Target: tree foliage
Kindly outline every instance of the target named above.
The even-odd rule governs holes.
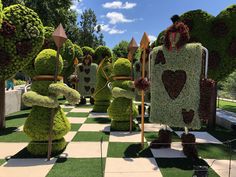
[[[97,25],[97,19],[95,14],[93,10],[91,9],[87,9],[89,10],[85,10],[81,16],[81,18],[79,30],[79,40],[76,42],[80,45],[78,46],[88,46],[92,48],[95,48],[99,46],[100,45],[105,45],[105,43],[103,40],[103,35],[101,32],[101,26],[99,25]]]

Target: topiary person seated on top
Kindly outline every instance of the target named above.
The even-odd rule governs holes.
[[[43,156],[47,154],[47,144],[49,133],[50,120],[53,112],[54,114],[54,118],[52,138],[53,142],[52,147],[52,154],[58,154],[66,147],[66,143],[63,137],[65,135],[69,132],[70,128],[70,124],[58,102],[57,97],[62,94],[71,104],[76,104],[80,98],[80,94],[76,91],[66,86],[61,82],[54,83],[54,77],[56,61],[56,51],[51,49],[45,49],[39,53],[35,60],[34,67],[35,65],[35,72],[37,75],[33,79],[31,90],[23,95],[23,101],[26,106],[32,106],[32,109],[25,123],[24,127],[24,131],[32,140],[27,147],[27,150],[32,154],[36,156]],[[63,61],[60,55],[59,60],[58,73],[60,74],[63,68]],[[57,81],[61,81],[62,77],[58,76]]]

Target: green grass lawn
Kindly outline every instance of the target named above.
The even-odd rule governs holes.
[[[73,139],[72,141],[100,141],[101,139],[102,137],[103,139],[103,141],[108,141],[109,139],[109,134],[111,133],[103,132],[77,132],[77,133]]]
[[[227,101],[221,100],[219,100],[219,108],[221,108],[221,109],[236,113],[236,103],[234,102]]]
[[[99,158],[79,159],[69,158],[71,159],[58,159],[56,163],[53,167],[52,169],[47,176],[48,177],[103,177],[102,170],[101,166],[102,167],[101,163],[104,163],[103,164],[103,171],[105,167],[105,159],[103,159],[103,162],[101,162],[101,159]]]
[[[206,162],[205,161],[200,159],[201,160],[194,161],[190,159],[180,158],[167,158],[169,159],[163,158],[158,158],[156,160],[160,169],[162,173],[163,177],[190,177],[193,175],[194,171],[194,166],[198,165],[199,166],[208,166]],[[219,177],[219,175],[214,172],[210,167],[208,170],[209,177]]]

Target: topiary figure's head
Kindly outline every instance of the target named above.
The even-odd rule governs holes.
[[[52,27],[45,26],[44,29],[44,34],[45,38],[44,43],[42,48],[45,49],[52,49],[56,50],[57,48],[54,41],[52,37],[53,31],[54,33],[54,28]]]
[[[42,46],[44,38],[44,34],[43,27],[42,23],[37,14],[32,10],[24,6],[17,4],[18,5],[13,5],[5,8],[2,12],[2,14],[0,9],[0,23],[2,20],[0,31],[0,79],[6,80],[20,70],[31,61],[40,50]]]
[[[83,55],[85,56],[89,55],[93,57],[94,57],[94,53],[95,53],[94,49],[93,49],[90,47],[84,46],[86,47],[82,47]]]
[[[54,50],[50,49],[46,49],[42,51],[41,51],[36,58],[35,61],[34,66],[35,64],[35,71],[37,75],[54,75],[55,71],[56,59],[57,52]],[[63,60],[61,56],[59,58],[58,73],[59,75],[62,71],[63,67]]]
[[[131,72],[131,62],[127,59],[123,58],[119,58],[118,61],[117,59],[113,66],[113,76],[130,76]]]
[[[108,47],[104,46],[100,46],[96,48],[95,53],[94,62],[98,64],[103,60],[101,59],[107,58],[105,57],[109,58],[113,56],[112,55],[111,51]]]

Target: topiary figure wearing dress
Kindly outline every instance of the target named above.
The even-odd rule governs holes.
[[[111,98],[112,98],[111,90],[109,89],[108,85],[110,81],[110,76],[112,71],[112,67],[111,58],[105,57],[100,63],[97,70],[96,77],[96,85],[95,92],[93,95],[95,101],[94,103],[93,112],[98,112],[103,113],[107,112],[107,108],[109,107]]]
[[[132,104],[132,108],[130,103],[135,97],[135,92],[133,91],[134,85],[133,81],[131,81],[131,63],[128,59],[122,58],[120,58],[114,63],[112,73],[113,78],[112,85],[112,95],[114,99],[113,101],[110,105],[108,109],[108,114],[112,121],[111,122],[111,129],[113,130],[124,131],[128,131],[130,128],[130,109],[132,109],[132,111],[133,117],[135,117],[139,114],[134,104]]]
[[[188,128],[197,129],[201,127],[199,115],[200,99],[200,82],[202,75],[202,55],[204,47],[199,43],[193,43],[187,44],[189,37],[189,29],[185,24],[179,21],[177,16],[173,16],[172,20],[174,24],[166,30],[164,45],[154,48],[151,57],[151,109],[150,118],[152,122],[168,125],[174,127],[185,127],[185,133],[182,134],[183,151],[187,157],[191,157],[195,158],[198,157],[195,142],[195,135],[188,133]],[[167,129],[159,131],[159,138],[151,143],[151,148],[160,148],[164,142],[163,148],[170,146],[171,140],[171,133]]]
[[[54,113],[54,120],[52,138],[53,142],[52,149],[52,153],[56,154],[63,150],[66,146],[65,138],[64,140],[63,136],[69,132],[70,128],[70,124],[65,115],[63,110],[59,105],[57,98],[60,95],[64,95],[67,100],[72,104],[78,103],[80,96],[78,92],[66,86],[61,82],[54,83],[54,78],[56,59],[56,51],[51,49],[45,49],[39,53],[35,60],[34,67],[35,65],[35,73],[38,75],[34,77],[32,84],[31,90],[23,95],[23,101],[26,106],[32,106],[32,109],[25,123],[24,127],[24,131],[32,140],[27,147],[28,151],[32,154],[38,156],[42,156],[47,154],[47,144],[49,132],[50,121],[53,111]],[[58,73],[60,74],[63,68],[63,61],[61,55],[59,59]],[[58,81],[60,80],[60,77],[57,77]]]

